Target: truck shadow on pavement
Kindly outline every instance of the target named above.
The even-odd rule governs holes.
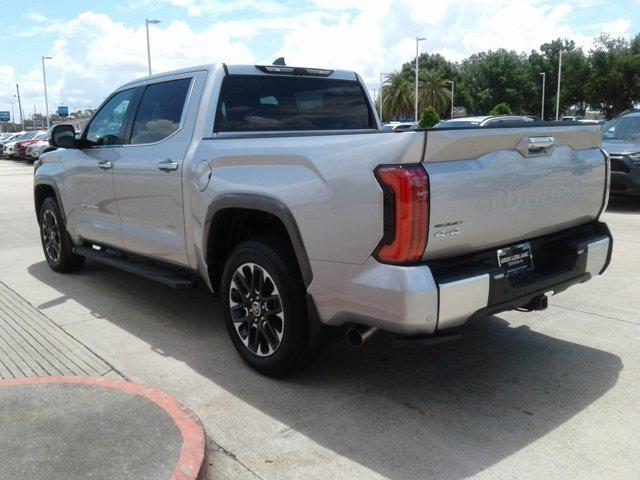
[[[636,214],[640,213],[640,198],[623,197],[615,196],[610,197],[607,208],[607,212]]]
[[[345,478],[367,478],[373,472],[395,480],[423,479],[462,479],[489,468],[558,428],[612,388],[622,368],[621,360],[613,354],[538,333],[527,327],[512,328],[507,321],[495,316],[470,325],[460,341],[416,350],[391,349],[389,336],[379,335],[358,351],[341,342],[327,348],[317,362],[304,372],[278,381],[255,374],[240,361],[227,336],[217,300],[202,287],[184,293],[91,262],[77,275],[62,276],[51,272],[43,261],[28,267],[32,276],[61,293],[60,299],[37,306],[46,314],[48,309],[70,299],[89,309],[95,318],[104,320],[140,340],[136,345],[147,352],[141,356],[109,337],[95,319],[75,322],[72,333],[113,364],[125,365],[137,380],[153,367],[140,364],[154,351],[163,355],[152,374],[162,383],[155,385],[184,400],[202,419],[213,440],[241,458],[247,451],[268,463],[281,462],[288,478],[295,478],[295,466],[319,465],[317,471],[323,471],[323,456],[295,448],[300,434],[371,471],[355,475],[344,465]],[[336,478],[337,466],[326,469],[327,475]],[[278,453],[276,445],[286,445],[288,453]],[[112,309],[114,303],[125,306],[120,313]],[[215,387],[222,387],[240,402]],[[570,443],[560,447],[571,450]],[[178,362],[165,362],[167,357]]]

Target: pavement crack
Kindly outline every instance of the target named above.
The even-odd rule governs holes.
[[[640,326],[639,323],[624,319],[616,317],[601,314],[593,312],[564,306],[555,304],[554,302],[550,304],[555,307],[564,309],[577,312],[591,315],[616,321],[630,324]]]
[[[264,480],[264,479],[240,460],[239,460],[235,454],[221,446],[209,437],[207,435],[207,440],[209,443],[209,450],[217,451],[230,458],[235,462],[236,462],[243,468],[257,479]],[[211,461],[211,459],[208,460]]]

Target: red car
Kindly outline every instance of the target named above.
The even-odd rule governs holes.
[[[48,135],[47,132],[42,132],[30,139],[21,141],[16,143],[15,155],[20,158],[26,158],[27,147],[32,144],[39,141],[46,139]]]

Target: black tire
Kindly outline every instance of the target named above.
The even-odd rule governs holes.
[[[43,202],[40,209],[38,217],[38,221],[40,229],[40,236],[46,261],[54,271],[62,273],[68,273],[77,271],[85,264],[85,257],[77,255],[72,252],[72,243],[68,235],[58,203],[53,197],[47,197]]]
[[[235,248],[227,260],[222,276],[221,293],[225,322],[229,334],[236,349],[247,364],[260,373],[274,377],[283,376],[302,369],[311,362],[321,348],[310,343],[305,289],[297,263],[287,243],[277,238],[266,237],[243,242]],[[268,299],[276,296],[280,298],[281,315],[267,313],[277,311],[277,301]],[[260,287],[255,287],[259,279],[263,280]],[[246,296],[243,289],[249,291]],[[235,277],[239,272],[241,278]]]

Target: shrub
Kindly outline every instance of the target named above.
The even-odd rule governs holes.
[[[493,116],[502,115],[508,115],[512,114],[512,110],[506,102],[501,102],[503,103],[499,103],[490,111],[489,115]]]
[[[421,115],[419,121],[419,128],[430,128],[440,122],[441,120],[438,114],[435,109],[431,106],[430,106],[424,110]]]

